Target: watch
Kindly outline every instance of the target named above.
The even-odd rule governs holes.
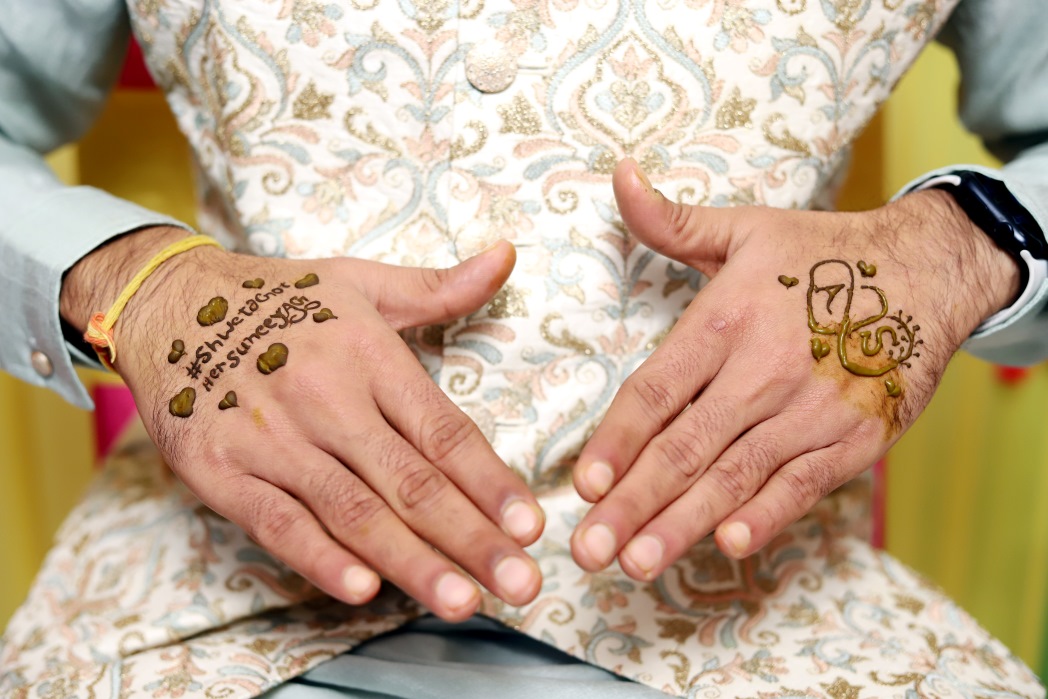
[[[976,332],[1005,321],[1021,309],[1048,280],[1048,243],[1043,232],[1035,219],[1012,194],[1003,182],[975,171],[959,171],[930,178],[918,184],[914,190],[937,188],[949,192],[968,217],[1001,249],[1016,261],[1020,272],[1020,293],[1012,304],[984,321]]]

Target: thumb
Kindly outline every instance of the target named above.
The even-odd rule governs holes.
[[[627,158],[619,162],[613,174],[613,188],[620,213],[627,228],[637,239],[655,251],[708,273],[723,264],[741,241],[736,239],[743,210],[689,205],[671,201],[654,188],[635,160]]]
[[[477,255],[453,267],[445,269],[413,268],[357,261],[366,267],[357,273],[362,292],[395,330],[446,322],[472,313],[488,302],[507,280],[516,263],[516,249],[508,241],[499,241]]]

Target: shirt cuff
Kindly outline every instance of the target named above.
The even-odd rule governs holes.
[[[0,368],[29,383],[53,390],[78,407],[92,409],[93,403],[74,369],[73,361],[97,367],[102,365],[64,338],[59,312],[59,299],[63,275],[82,258],[111,239],[141,228],[162,225],[190,229],[185,224],[143,208],[90,187],[59,188],[40,199],[29,211],[8,224],[0,237],[0,290],[16,317],[7,325],[10,333],[0,354]]]
[[[1045,326],[1048,319],[1044,312],[1048,303],[1048,278],[1043,272],[1042,266],[1031,259],[1026,260],[1031,272],[1028,284],[1014,303],[991,316],[978,326],[962,347],[966,352],[995,363],[1009,365],[1027,365],[1039,362],[1048,357],[1048,330]],[[932,171],[908,183],[892,200],[909,193],[933,186],[937,181],[944,181],[952,175],[967,171],[976,172],[1004,183],[1016,200],[1031,214],[1043,231],[1048,231],[1048,210],[1042,201],[1040,187],[1027,181],[1025,177],[1011,175],[1005,171],[974,165],[959,165]]]

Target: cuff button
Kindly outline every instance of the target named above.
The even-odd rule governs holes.
[[[54,372],[53,364],[48,356],[42,352],[37,350],[32,352],[30,358],[32,367],[41,378],[49,378]]]

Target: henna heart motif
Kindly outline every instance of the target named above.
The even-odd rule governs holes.
[[[811,349],[813,357],[818,361],[828,355],[830,351],[830,347],[829,344],[819,338],[811,338]]]
[[[221,297],[214,297],[207,304],[198,311],[197,318],[198,323],[202,326],[208,326],[213,325],[224,320],[228,310],[228,304],[227,300]]]
[[[194,389],[190,387],[186,387],[169,401],[169,411],[173,416],[185,418],[193,414],[193,405],[195,401],[196,393]]]
[[[312,314],[313,320],[318,323],[324,322],[324,321],[332,319],[338,319],[333,314],[331,310],[327,308],[321,308],[319,311]]]
[[[220,410],[226,410],[226,409],[239,407],[238,405],[236,393],[232,391],[228,391],[225,395],[223,399],[219,402],[218,406]]]
[[[301,289],[313,286],[319,283],[319,277],[314,273],[309,273],[301,279],[295,282],[294,285],[296,288]]]
[[[283,343],[275,343],[268,348],[266,352],[259,356],[257,362],[257,367],[260,372],[266,375],[270,374],[286,364],[288,355],[288,349]]]
[[[175,340],[172,344],[171,350],[168,355],[168,362],[172,364],[177,363],[185,353],[185,346],[183,340]]]

